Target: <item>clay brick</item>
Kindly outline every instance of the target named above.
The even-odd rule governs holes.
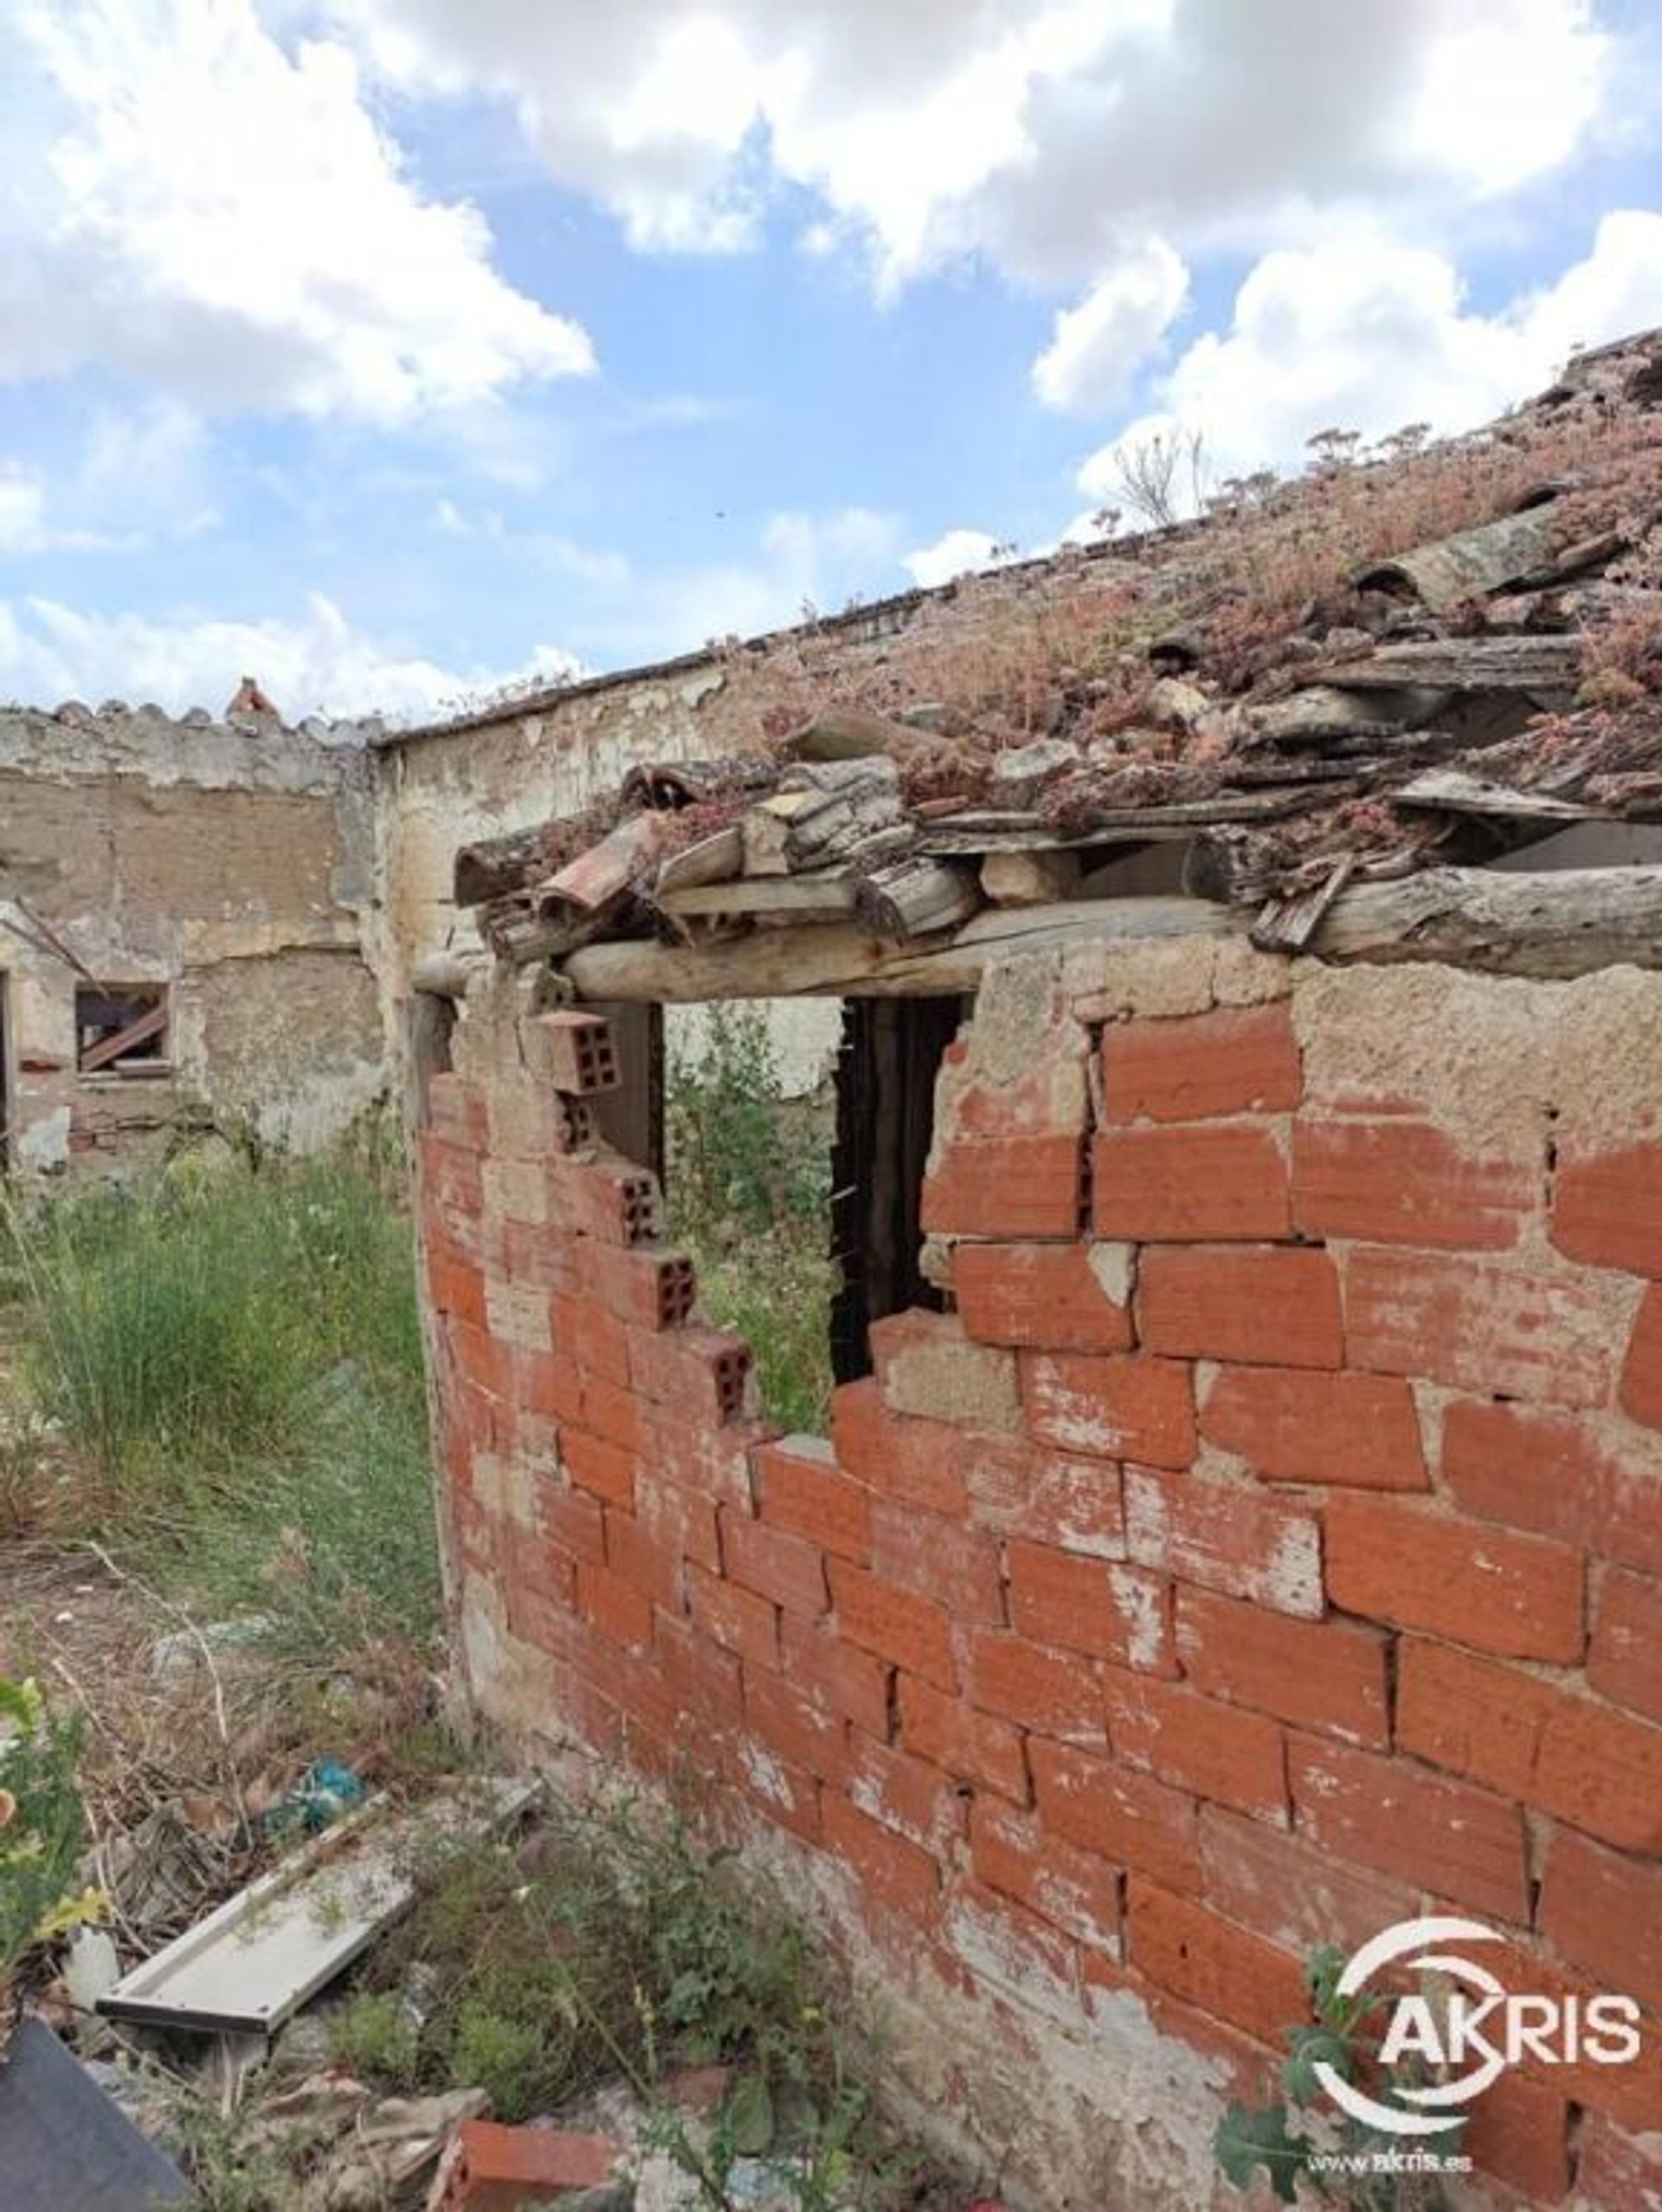
[[[505,1238],[510,1227],[535,1232],[545,1238],[550,1238],[551,1201],[547,1167],[544,1162],[492,1156],[482,1159],[479,1170],[482,1206],[486,1213],[500,1225]]]
[[[1080,2015],[1078,1946],[1039,1916],[977,1882],[960,1877],[947,1893],[940,1932],[946,1952],[967,1970],[975,1989],[1005,1994],[1030,2011],[1045,2015],[1066,2027],[1078,2027]]]
[[[1576,2135],[1576,2212],[1655,2212],[1662,2203],[1662,2140],[1652,2136],[1642,2141],[1599,2112],[1584,2112]]]
[[[977,1449],[967,1456],[963,1470],[970,1493],[969,1516],[973,1525],[1099,1558],[1123,1559],[1125,1551],[1121,1469],[1115,1463],[1002,1441],[1002,1450]]]
[[[622,1387],[631,1387],[629,1355],[630,1331],[615,1316],[589,1302],[585,1296],[554,1293],[548,1301],[554,1336],[554,1348],[564,1357],[576,1362],[589,1374],[598,1376]]]
[[[823,1553],[815,1545],[776,1527],[738,1515],[729,1508],[720,1508],[722,1553],[725,1573],[735,1583],[805,1618],[815,1620],[829,1610]]]
[[[1003,1589],[997,1545],[991,1537],[910,1508],[878,1498],[872,1508],[873,1572],[881,1578],[937,1602],[956,1620],[1000,1626],[1005,1619]]]
[[[471,1146],[454,1143],[431,1130],[417,1133],[415,1141],[420,1172],[421,1199],[424,1211],[448,1220],[477,1219],[483,1208],[483,1180],[480,1160]]]
[[[697,1294],[693,1263],[686,1254],[642,1244],[630,1248],[588,1241],[581,1248],[577,1266],[585,1296],[620,1321],[650,1332],[678,1328],[690,1320]]]
[[[642,1437],[639,1400],[617,1384],[594,1377],[585,1377],[582,1391],[582,1421],[584,1428],[603,1440],[635,1454]]]
[[[1176,1594],[1176,1643],[1186,1678],[1208,1694],[1262,1711],[1300,1727],[1375,1749],[1388,1745],[1388,1638],[1378,1631],[1349,1622],[1299,1620],[1198,1589],[1180,1586]]]
[[[529,1223],[515,1220],[504,1223],[501,1231],[504,1270],[510,1280],[522,1286],[570,1294],[579,1287],[578,1241]]]
[[[686,1569],[692,1617],[715,1640],[749,1664],[776,1669],[780,1662],[778,1612],[772,1602],[712,1575],[693,1563]]]
[[[1092,1262],[1092,1248],[1083,1244],[1043,1244],[963,1243],[953,1251],[952,1287],[958,1312],[967,1335],[976,1341],[1002,1346],[1111,1353],[1131,1347],[1132,1334],[1129,1309],[1111,1300]]]
[[[1564,1958],[1586,1969],[1612,1991],[1630,1995],[1653,2009],[1662,2009],[1662,1866],[1620,1855],[1568,1829],[1560,1829],[1550,1842],[1546,1862],[1538,1923],[1541,1933]]]
[[[982,1785],[1020,1805],[1027,1803],[1029,1787],[1019,1730],[976,1711],[914,1677],[901,1675],[899,1683],[901,1747],[963,1781]]]
[[[1244,1459],[1265,1479],[1388,1489],[1424,1489],[1429,1485],[1413,1393],[1407,1381],[1394,1377],[1275,1367],[1227,1366],[1220,1369],[1200,1409],[1200,1431],[1206,1440]]]
[[[1560,1156],[1555,1178],[1550,1232],[1553,1243],[1572,1259],[1656,1278],[1662,1277],[1662,1144],[1646,1143],[1582,1158]]]
[[[962,1428],[995,1432],[1019,1431],[1022,1423],[1015,1355],[1008,1350],[970,1341],[957,1316],[914,1309],[873,1322],[869,1334],[875,1373],[887,1410]]]
[[[1598,1431],[1572,1416],[1507,1405],[1454,1401],[1445,1411],[1441,1456],[1442,1480],[1464,1511],[1544,1535],[1636,1567],[1662,1573],[1662,1453],[1636,1431],[1623,1437]]]
[[[1614,1569],[1605,1576],[1599,1593],[1588,1664],[1588,1680],[1603,1696],[1654,1720],[1662,1720],[1662,1582]]]
[[[1080,1749],[1031,1739],[1027,1748],[1038,1805],[1045,1828],[1066,1841],[1116,1863],[1149,1871],[1168,1884],[1191,1890],[1198,1887],[1200,1874],[1195,1809],[1191,1797],[1143,1772]]]
[[[873,1546],[871,1498],[867,1489],[832,1464],[828,1450],[818,1439],[791,1437],[762,1449],[755,1458],[759,1510],[762,1521],[807,1540],[828,1553],[861,1564],[870,1563]]]
[[[514,1395],[514,1349],[454,1314],[447,1319],[444,1331],[461,1374],[467,1383],[499,1399],[510,1400]]]
[[[1202,1805],[1200,1810],[1201,1893],[1216,1911],[1303,1958],[1324,1944],[1337,1943],[1348,1952],[1419,1910],[1418,1886],[1395,1883],[1350,1867],[1307,1840],[1220,1805]]]
[[[537,1487],[538,1528],[550,1541],[570,1555],[596,1563],[605,1562],[604,1509],[596,1496],[583,1491],[544,1482]]]
[[[1407,1641],[1401,1649],[1398,1725],[1401,1746],[1437,1764],[1466,1774],[1505,1794],[1519,1797],[1580,1829],[1620,1848],[1653,1853],[1662,1849],[1662,1729],[1547,1682],[1439,1646]]]
[[[1336,1368],[1341,1364],[1343,1346],[1337,1276],[1333,1262],[1324,1251],[1225,1246],[1152,1250],[1141,1257],[1137,1304],[1140,1342],[1150,1352],[1275,1366]]]
[[[1192,1458],[1195,1444],[1192,1372],[1185,1363],[1135,1354],[1108,1355],[1021,1354],[1021,1386],[1032,1434],[1040,1442],[1064,1450],[1115,1460],[1134,1457],[1158,1465],[1183,1466]]]
[[[692,1425],[669,1410],[646,1401],[641,1405],[642,1464],[692,1494],[724,1502],[747,1514],[754,1510],[751,1455],[759,1439],[775,1433],[752,1423],[733,1423],[720,1427]]]
[[[702,1734],[707,1749],[711,1731],[737,1728],[742,1722],[741,1663],[739,1658],[686,1618],[658,1614],[654,1623],[655,1656],[666,1693]]]
[[[604,1016],[572,1010],[561,1010],[525,1018],[519,1024],[519,1034],[525,1065],[533,1077],[574,1097],[585,1097],[618,1087],[621,1080],[610,1024]]]
[[[719,1572],[721,1559],[715,1503],[644,1469],[637,1459],[635,1511],[637,1518],[664,1551],[679,1559],[693,1559],[711,1572]]]
[[[1320,1521],[1300,1505],[1289,1505],[1243,1482],[1127,1465],[1124,1476],[1127,1546],[1132,1560],[1179,1579],[1298,1617],[1317,1618],[1324,1612]]]
[[[867,1816],[943,1861],[950,1856],[964,1832],[964,1799],[938,1767],[904,1750],[882,1745],[862,1736],[851,1736],[847,1791],[851,1801]]]
[[[585,1235],[617,1245],[633,1245],[655,1241],[661,1233],[661,1199],[654,1177],[620,1157],[592,1160],[557,1159],[548,1161],[541,1169],[547,1220],[562,1231]]]
[[[1456,1389],[1491,1392],[1569,1406],[1594,1405],[1607,1400],[1614,1379],[1607,1321],[1594,1289],[1572,1276],[1520,1270],[1445,1254],[1358,1248],[1348,1256],[1345,1288],[1347,1341],[1351,1365],[1393,1373],[1422,1376]]]
[[[1647,1289],[1639,1308],[1620,1379],[1620,1403],[1624,1410],[1648,1428],[1662,1430],[1662,1290],[1656,1287]]]
[[[1461,1250],[1505,1249],[1517,1244],[1521,1222],[1541,1196],[1538,1175],[1519,1161],[1469,1158],[1433,1123],[1398,1118],[1388,1120],[1300,1121],[1294,1125],[1292,1153],[1292,1214],[1298,1230],[1317,1236]]]
[[[504,1277],[493,1275],[485,1279],[486,1327],[499,1341],[526,1350],[547,1352],[554,1349],[551,1331],[551,1302],[547,1294],[531,1287],[517,1285]]]
[[[1215,1701],[1183,1684],[1147,1680],[1111,1668],[1104,1679],[1111,1747],[1118,1761],[1150,1770],[1164,1781],[1201,1797],[1234,1807],[1248,1815],[1285,1825],[1288,1814],[1283,1730],[1262,1714]]]
[[[570,1153],[595,1141],[591,1109],[579,1101],[561,1095],[527,1076],[513,1081],[499,1074],[492,1082],[486,1103],[488,1150],[493,1157],[536,1161],[557,1154]]]
[[[559,2129],[538,2129],[468,2119],[461,2124],[458,2157],[439,2212],[466,2207],[468,2212],[496,2212],[553,2194],[597,2189],[613,2180],[625,2157],[622,2146],[607,2137]]]
[[[1287,1002],[1215,1011],[1192,1016],[1110,1024],[1104,1031],[1100,1059],[1102,1110],[1108,1120],[1175,1122],[1257,1112],[1285,1112],[1297,1107],[1302,1096],[1302,1071]]]
[[[1021,1636],[981,1631],[970,1640],[969,1698],[976,1708],[999,1715],[1057,1740],[1106,1749],[1106,1713],[1100,1669],[1096,1663],[1075,1653],[1038,1645]]]
[[[1343,1609],[1398,1626],[1425,1630],[1500,1656],[1574,1662],[1585,1649],[1584,1562],[1579,1551],[1542,1539],[1495,1529],[1418,1504],[1357,1494],[1335,1494],[1328,1498],[1325,1518],[1328,1591]]]
[[[834,1458],[842,1469],[879,1495],[961,1521],[968,1507],[967,1465],[990,1453],[999,1457],[1019,1456],[1022,1447],[1010,1437],[973,1436],[955,1426],[896,1415],[887,1408],[874,1375],[838,1387],[833,1393],[830,1426]]]
[[[680,1560],[665,1551],[635,1516],[609,1506],[604,1509],[606,1564],[613,1573],[648,1601],[673,1616],[683,1611]]]
[[[864,1570],[840,1559],[828,1561],[838,1631],[847,1640],[948,1691],[957,1688],[949,1616],[935,1603],[886,1584]]]
[[[1560,2202],[1568,2189],[1570,2176],[1569,2105],[1562,2091],[1507,2069],[1472,2105],[1459,2142],[1461,2152],[1471,2157],[1478,2170],[1498,2178],[1530,2201],[1549,2204]]]
[[[742,1339],[725,1331],[685,1326],[667,1332],[627,1331],[629,1386],[641,1396],[672,1409],[686,1421],[718,1425],[743,1418],[750,1409],[751,1353]]]
[[[1134,1241],[1267,1240],[1285,1237],[1291,1231],[1287,1165],[1273,1135],[1266,1128],[1221,1125],[1202,1128],[1118,1129],[1098,1135],[1092,1148],[1092,1221],[1100,1237]]]
[[[789,1677],[824,1704],[842,1714],[866,1735],[883,1740],[888,1734],[890,1668],[867,1653],[842,1643],[828,1630],[819,1628],[788,1612],[783,1616],[783,1666]]]
[[[443,1071],[428,1077],[426,1090],[427,1128],[435,1135],[462,1148],[480,1149],[483,1145],[487,1128],[486,1096],[479,1089],[452,1071]]]
[[[562,1454],[567,1472],[572,1483],[610,1504],[632,1511],[635,1494],[635,1461],[632,1452],[573,1427],[562,1431]]]
[[[1064,1932],[1107,1956],[1117,1955],[1121,1940],[1120,1872],[1103,1859],[1047,1833],[1034,1816],[989,1797],[977,1797],[970,1808],[970,1857],[976,1878],[992,1890],[1015,1900]]]
[[[543,1354],[518,1350],[512,1353],[512,1392],[519,1411],[560,1423],[580,1424],[583,1417],[583,1372],[564,1353]]]
[[[647,1598],[624,1579],[604,1566],[581,1560],[577,1565],[577,1608],[600,1635],[627,1649],[643,1650],[650,1648],[653,1638],[653,1608]]]
[[[1080,1134],[1070,1132],[981,1140],[957,1140],[936,1146],[923,1187],[920,1223],[924,1233],[982,1238],[1073,1238],[1080,1227],[1083,1200],[1083,1141]]]
[[[1179,1997],[1268,2044],[1283,2040],[1287,2028],[1308,2018],[1310,2001],[1300,1962],[1257,1935],[1234,1926],[1195,1900],[1163,1888],[1143,1874],[1133,1871],[1128,1887],[1127,1943],[1129,1959],[1138,1971]]]
[[[1008,1546],[1013,1627],[1033,1643],[1108,1659],[1126,1666],[1156,1672],[1174,1672],[1168,1587],[1158,1577],[1126,1566],[1015,1540]]]
[[[770,1827],[783,1829],[814,1845],[825,1841],[822,1813],[823,1792],[818,1778],[770,1748],[741,1733],[723,1748],[727,1772],[732,1781],[760,1808]]]
[[[836,1791],[827,1789],[821,1803],[826,1847],[853,1870],[866,1889],[882,1905],[913,1922],[931,1919],[939,1897],[940,1871],[936,1861],[926,1852],[874,1821]]]
[[[436,1312],[454,1316],[481,1330],[486,1324],[485,1283],[481,1270],[467,1260],[450,1240],[440,1235],[428,1238],[425,1251],[425,1271],[429,1303]]]
[[[1289,1739],[1289,1772],[1297,1829],[1312,1842],[1345,1860],[1427,1888],[1482,1913],[1527,1926],[1530,1906],[1522,1810],[1476,1788],[1395,1759],[1388,1759],[1332,1743],[1294,1736]]]
[[[744,1712],[746,1728],[770,1750],[817,1779],[843,1782],[847,1770],[847,1720],[768,1668],[744,1669]]]

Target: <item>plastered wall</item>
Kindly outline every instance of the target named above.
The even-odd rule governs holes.
[[[276,727],[254,731],[141,711],[66,710],[59,714],[0,713],[0,980],[4,990],[4,1071],[10,1162],[24,1177],[122,1168],[163,1153],[184,1132],[212,1125],[300,1149],[327,1141],[385,1089],[383,1011],[368,957],[375,863],[370,785],[363,753]],[[169,996],[168,1071],[133,1077],[77,1073],[75,992],[89,978],[113,985],[164,985]]]

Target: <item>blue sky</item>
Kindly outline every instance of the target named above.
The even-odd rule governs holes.
[[[1644,0],[1403,0],[1390,12],[1285,0],[14,0],[0,44],[0,696],[224,704],[245,668],[289,711],[428,713],[529,672],[622,666],[884,593],[1093,530],[1116,503],[1117,447],[1166,428],[1204,433],[1214,476],[1298,465],[1314,429],[1468,426],[1540,386],[1569,349],[1662,319],[1662,36]]]

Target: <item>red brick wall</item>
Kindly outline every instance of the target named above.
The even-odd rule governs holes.
[[[955,1046],[925,1200],[926,1227],[950,1245],[958,1312],[879,1323],[874,1378],[838,1391],[830,1441],[776,1438],[750,1414],[744,1347],[686,1318],[686,1264],[659,1245],[650,1179],[581,1145],[587,1119],[502,1055],[437,1080],[418,1152],[447,1514],[461,1602],[494,1605],[509,1645],[536,1653],[549,1710],[521,1717],[658,1777],[691,1758],[727,1806],[852,1870],[871,1936],[902,1967],[1086,2024],[1110,1997],[1140,1997],[1155,2028],[1207,2054],[1219,2086],[1263,2089],[1304,2003],[1300,1962],[1317,1942],[1350,1945],[1419,1909],[1465,1909],[1507,1932],[1515,1988],[1626,1990],[1662,2014],[1662,1143],[1559,1152],[1549,1114],[1538,1143],[1466,1144],[1424,1097],[1311,1096],[1287,999],[1083,1027],[1054,1065],[984,1081]],[[1528,2202],[1595,2206],[1658,2202],[1662,2028],[1650,2020],[1639,2064],[1513,2071],[1483,2101],[1466,2147]]]

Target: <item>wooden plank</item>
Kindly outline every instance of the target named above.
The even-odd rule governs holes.
[[[1517,789],[1458,770],[1440,770],[1423,774],[1389,794],[1393,805],[1500,820],[1562,822],[1608,818],[1605,810],[1554,797],[1543,792]]]
[[[875,935],[899,939],[921,938],[965,922],[983,903],[973,871],[942,860],[911,857],[891,865],[876,869],[860,879],[855,896],[856,910],[863,924]]]
[[[784,876],[745,877],[665,891],[660,887],[653,903],[674,916],[725,915],[786,916],[799,921],[815,915],[834,919],[854,911],[856,878],[847,870],[830,869]]]
[[[1391,963],[1426,960],[1495,974],[1549,979],[1574,978],[1618,964],[1662,968],[1662,866],[1506,873],[1458,869],[1427,870],[1397,882],[1353,886],[1334,904],[1311,945],[1315,955],[1328,961]]]
[[[564,971],[581,999],[686,1000],[802,995],[912,995],[974,991],[988,963],[1026,951],[1247,933],[1246,913],[1190,897],[1154,897],[1074,902],[1052,908],[986,910],[936,944],[900,948],[844,923],[757,934],[704,951],[642,942],[595,943],[570,955]],[[1508,873],[1463,869],[1426,870],[1399,881],[1349,886],[1337,897],[1310,945],[1314,956],[1337,962],[1388,963],[1426,961],[1524,977],[1569,978],[1621,963],[1662,969],[1662,866]]]
[[[1323,920],[1350,878],[1357,862],[1355,853],[1345,853],[1336,862],[1323,882],[1310,891],[1267,902],[1250,930],[1251,942],[1260,951],[1294,954],[1306,949]]]
[[[86,1075],[105,1068],[129,1054],[138,1046],[162,1034],[167,1026],[168,1013],[165,1000],[151,1007],[137,1019],[82,1053],[78,1059],[78,1071]]]

